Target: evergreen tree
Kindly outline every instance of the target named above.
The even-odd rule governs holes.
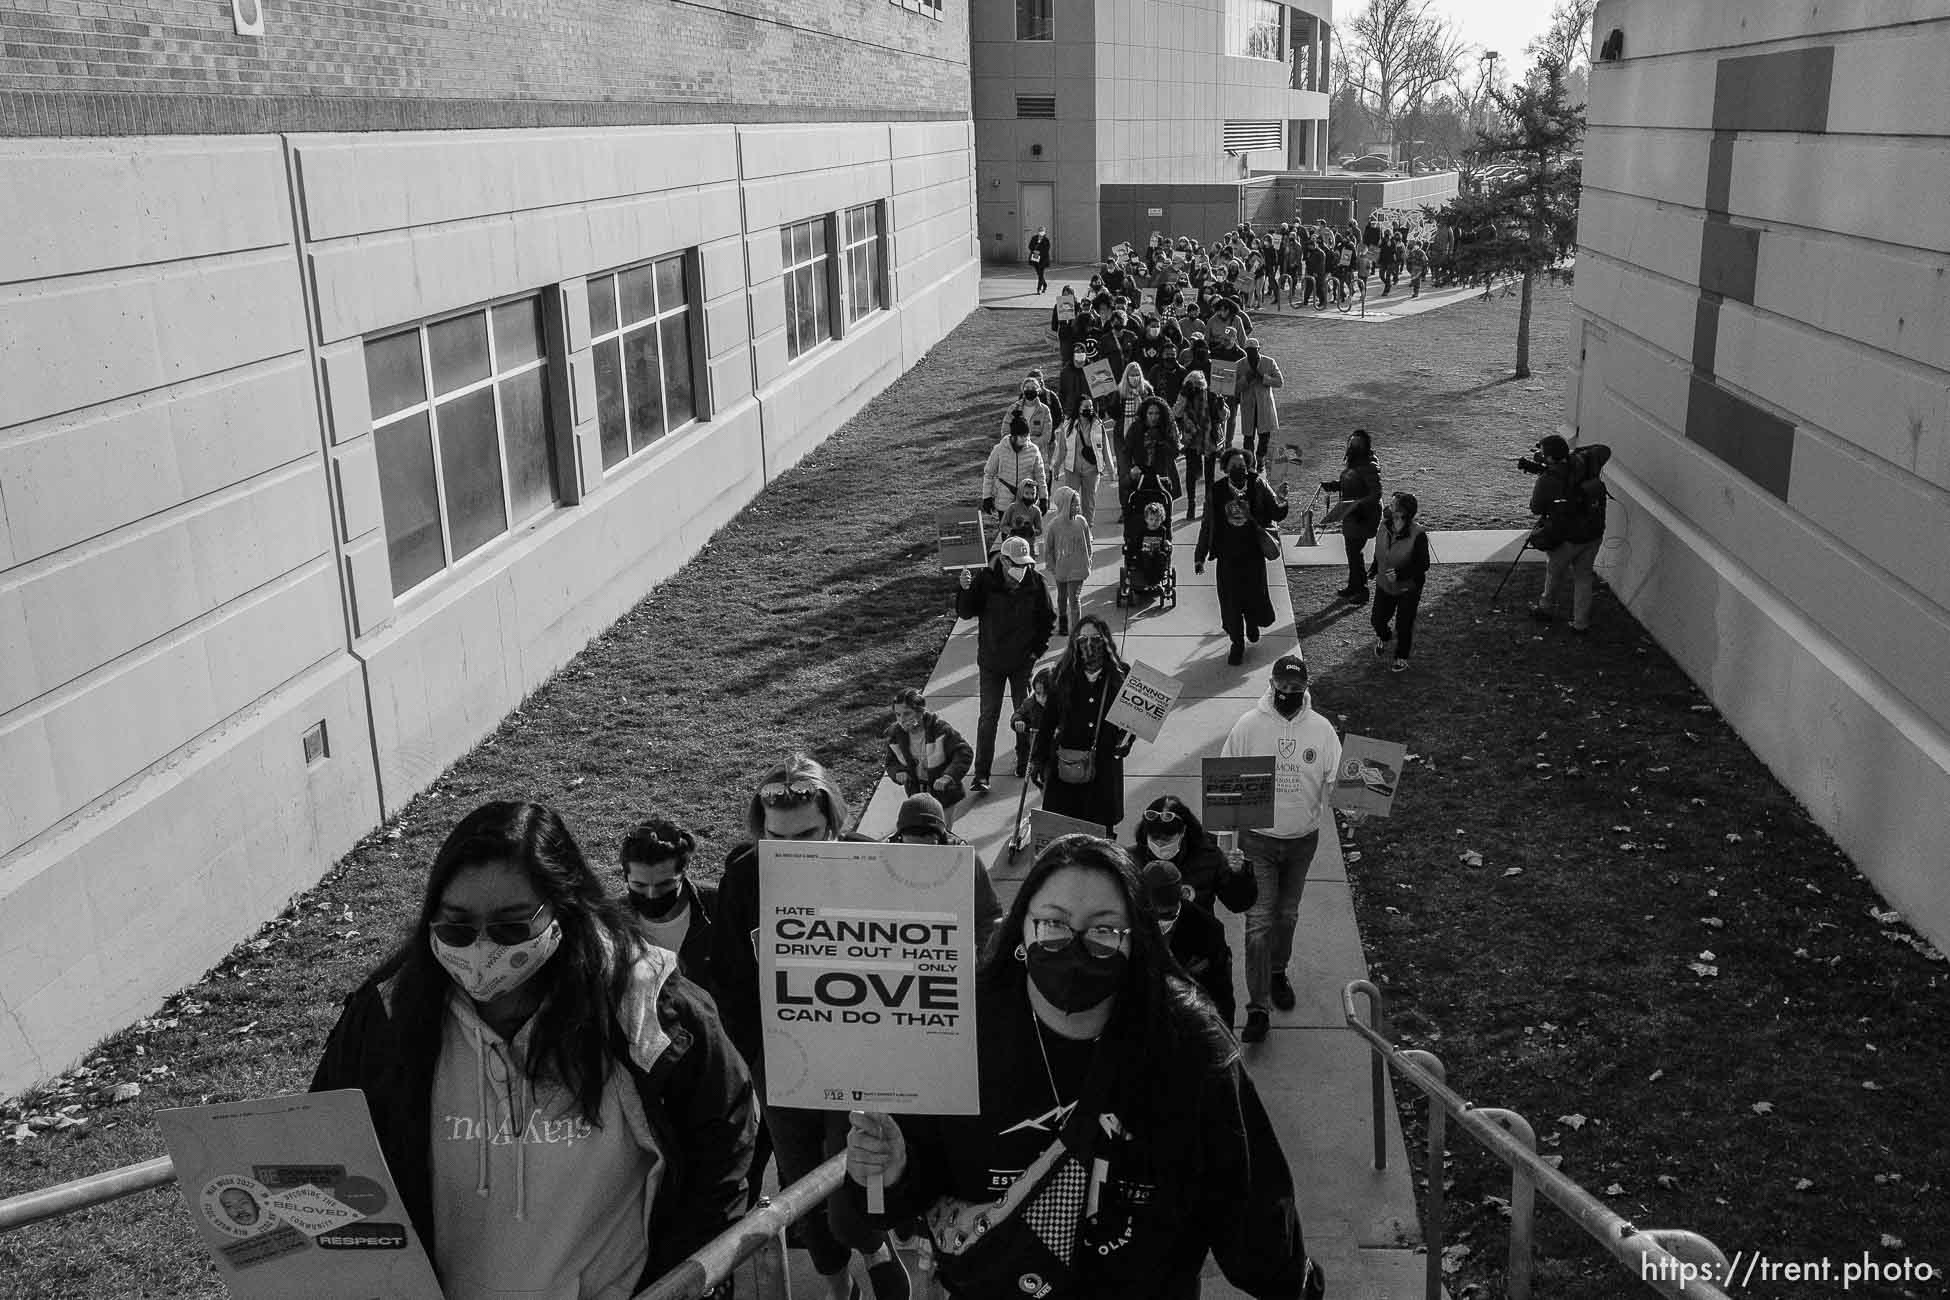
[[[1580,148],[1585,129],[1585,104],[1567,101],[1564,64],[1552,55],[1541,57],[1533,74],[1506,91],[1491,89],[1497,121],[1480,131],[1472,153],[1479,166],[1508,165],[1515,171],[1458,196],[1436,216],[1457,231],[1456,262],[1458,273],[1468,282],[1507,274],[1521,276],[1521,297],[1515,378],[1530,377],[1529,346],[1534,279],[1575,249],[1582,163]]]

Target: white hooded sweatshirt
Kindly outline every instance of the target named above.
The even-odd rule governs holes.
[[[1282,716],[1274,704],[1271,685],[1259,701],[1236,722],[1221,751],[1222,758],[1273,756],[1275,760],[1275,823],[1260,833],[1279,838],[1297,838],[1332,824],[1330,799],[1341,754],[1341,743],[1331,723],[1312,710],[1310,692],[1306,693],[1301,709],[1290,719]]]
[[[448,1300],[629,1300],[648,1256],[646,1225],[666,1164],[628,1068],[613,1068],[602,1096],[600,1128],[583,1119],[566,1089],[530,1078],[521,1068],[534,1026],[533,1018],[508,1042],[480,1019],[469,999],[456,990],[450,999],[432,1091],[431,1163],[438,1271]],[[617,1018],[638,1067],[647,1070],[670,1044],[655,1013],[658,993],[678,964],[673,953],[647,946],[636,959]]]

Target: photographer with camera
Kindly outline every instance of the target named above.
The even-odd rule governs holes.
[[[1568,570],[1574,591],[1570,631],[1581,635],[1588,632],[1595,583],[1594,562],[1605,531],[1605,505],[1608,495],[1600,476],[1612,452],[1602,443],[1573,449],[1561,435],[1547,435],[1536,444],[1536,457],[1518,458],[1518,469],[1537,476],[1529,510],[1540,517],[1528,543],[1548,556],[1544,586],[1538,602],[1531,606],[1530,615],[1539,622],[1554,621],[1553,600]]]
[[[1324,480],[1320,485],[1325,492],[1339,494],[1341,498],[1341,524],[1348,565],[1348,585],[1335,594],[1358,605],[1367,602],[1365,550],[1367,543],[1374,538],[1381,522],[1382,485],[1378,461],[1373,450],[1371,435],[1364,429],[1355,429],[1347,441],[1344,465],[1337,479]]]

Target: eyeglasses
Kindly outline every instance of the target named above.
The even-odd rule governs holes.
[[[1050,953],[1059,952],[1081,937],[1086,952],[1092,957],[1108,959],[1122,952],[1131,929],[1106,926],[1093,926],[1081,931],[1062,921],[1046,918],[1030,918],[1031,942],[1038,948]]]
[[[1166,810],[1149,809],[1142,814],[1142,823],[1148,827],[1155,827],[1168,832],[1178,827],[1181,821],[1179,813]]]
[[[1094,645],[1101,646],[1106,643],[1106,638],[1098,634],[1090,634],[1086,635],[1079,635],[1074,638],[1074,643],[1078,646]]]
[[[774,783],[761,788],[758,794],[759,801],[766,807],[796,806],[818,799],[823,792],[823,787],[817,782],[808,778],[801,778],[785,783]]]
[[[512,945],[526,942],[535,937],[538,930],[537,922],[549,905],[544,900],[526,920],[490,922],[478,926],[463,922],[436,922],[429,926],[430,932],[445,945],[456,948],[471,947],[484,933],[491,942],[502,945]]]

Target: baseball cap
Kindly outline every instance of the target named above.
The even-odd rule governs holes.
[[[1145,904],[1155,911],[1175,911],[1183,901],[1181,871],[1174,863],[1164,860],[1153,860],[1144,867],[1140,876],[1140,895]]]
[[[896,821],[895,834],[923,829],[945,834],[947,828],[945,813],[941,804],[932,794],[918,793],[907,798],[900,806]]]
[[[1283,675],[1295,675],[1305,678],[1308,674],[1308,667],[1303,655],[1297,651],[1282,655],[1273,665],[1272,676],[1277,678]]]
[[[1244,346],[1251,349],[1257,349],[1261,346],[1258,337],[1248,337],[1245,341]]]
[[[1032,567],[1034,563],[1029,544],[1025,538],[1012,536],[1004,540],[998,551],[1004,560],[1017,567]]]

